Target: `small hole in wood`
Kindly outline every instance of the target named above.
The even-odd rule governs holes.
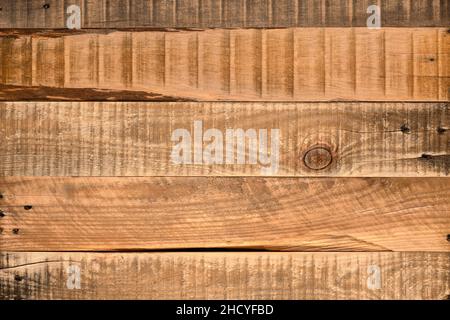
[[[400,128],[401,132],[403,132],[405,134],[409,134],[411,131],[411,129],[405,124],[403,124]]]
[[[0,193],[0,199],[3,199],[4,198],[3,194]]]
[[[438,134],[444,134],[448,129],[441,127],[439,127],[436,129]]]
[[[4,211],[0,210],[0,218],[3,218],[5,216]]]
[[[448,234],[447,237],[447,241],[450,242],[450,234]]]
[[[25,205],[24,208],[26,210],[31,210],[32,208],[32,206],[30,205]]]
[[[48,4],[44,4],[43,7],[45,9],[49,9],[50,7],[50,5]]]
[[[16,228],[15,228],[12,230],[13,234],[17,234],[15,235],[19,234],[20,229]]]
[[[4,230],[1,226],[0,229],[0,234],[2,234]]]
[[[23,277],[19,275],[15,275],[14,280],[18,282],[22,281],[23,279]]]

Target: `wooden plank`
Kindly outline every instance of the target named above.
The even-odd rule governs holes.
[[[450,220],[450,185],[447,178],[319,178],[208,178],[204,177],[152,178],[124,178],[116,177],[104,178],[10,177],[0,179],[0,190],[3,196],[0,200],[1,218],[0,251],[60,251],[204,248],[263,248],[271,250],[315,251],[450,251],[448,239]]]
[[[135,100],[165,100],[169,97],[174,100],[303,101],[355,100],[364,101],[449,101],[450,73],[450,35],[445,28],[384,28],[380,30],[370,30],[366,28],[290,28],[285,29],[182,31],[154,31],[130,32],[93,30],[76,34],[64,32],[3,32],[0,38],[1,55],[0,100],[72,100],[76,91],[79,100],[98,100],[110,91],[109,100],[117,99],[118,92],[124,91]]]
[[[446,299],[450,293],[449,279],[450,257],[449,253],[281,253],[253,252],[214,253],[71,253],[8,252],[0,254],[0,299],[184,299],[348,299],[435,299]]]
[[[367,8],[374,4],[381,7],[382,26],[450,26],[449,2],[440,0],[393,0],[373,1],[335,0],[331,1],[299,0],[194,0],[118,0],[114,1],[100,0],[56,0],[38,1],[16,0],[0,0],[0,28],[65,28],[69,14],[66,13],[67,7],[75,4],[81,8],[82,28],[156,28],[160,27],[175,28],[208,28],[249,27],[253,28],[306,26],[311,27],[326,26],[330,27],[343,26],[365,26],[368,17]]]
[[[447,103],[190,103],[107,102],[0,102],[0,155],[0,176],[269,176],[362,176],[370,177],[402,176],[417,177],[450,176],[450,111]]]

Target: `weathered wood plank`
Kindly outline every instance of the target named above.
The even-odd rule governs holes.
[[[125,253],[11,253],[0,253],[0,299],[212,299],[402,299],[446,299],[450,292],[449,282],[450,255],[446,253],[263,253]]]
[[[450,251],[450,243],[447,238],[450,230],[450,185],[447,178],[420,179],[416,178],[304,178],[204,178],[189,177],[167,178],[54,178],[50,177],[32,178],[1,178],[0,183],[2,217],[0,219],[0,251],[51,251],[213,248],[264,248],[273,250],[310,251]]]
[[[0,28],[65,28],[67,19],[71,15],[66,12],[69,5],[77,5],[81,8],[82,28],[156,28],[160,27],[175,28],[208,28],[249,27],[253,28],[305,26],[309,27],[332,26],[365,26],[368,16],[367,10],[370,5],[377,4],[381,9],[382,26],[450,26],[450,12],[448,1],[436,0],[387,0],[379,1],[357,0],[322,1],[310,0],[184,0],[117,0],[113,1],[101,0],[46,0],[38,1],[16,0],[0,0]]]
[[[135,92],[135,100],[159,100],[161,96],[187,100],[286,101],[319,101],[342,100],[377,101],[449,101],[450,75],[450,35],[445,28],[385,28],[377,31],[365,28],[290,28],[286,29],[254,29],[193,31],[111,32],[99,30],[76,34],[60,32],[52,33],[4,32],[0,38],[1,54],[0,100],[26,99],[30,95],[39,100],[73,99],[73,89],[90,89],[85,92],[80,90],[78,100],[98,100],[96,93],[105,97],[105,90],[111,90],[111,99],[117,98],[117,91]],[[69,90],[66,96],[62,88]]]
[[[195,103],[103,102],[0,102],[0,176],[258,176],[407,176],[448,176],[450,171],[450,105],[443,103]],[[238,140],[240,128],[242,140]],[[231,131],[237,136],[228,136]]]

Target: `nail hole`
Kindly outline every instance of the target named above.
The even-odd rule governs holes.
[[[448,234],[447,237],[447,241],[449,241],[450,243],[450,234]]]
[[[50,5],[48,4],[44,4],[43,7],[45,9],[49,9],[50,7]]]
[[[13,234],[17,234],[15,235],[19,234],[20,229],[16,228],[15,228],[12,230]]]
[[[444,134],[448,129],[442,127],[438,127],[437,130],[438,134]]]
[[[0,210],[0,218],[3,218],[5,216],[4,211]]]
[[[433,158],[432,155],[427,154],[423,153],[425,154],[422,154],[421,158],[427,160],[429,160]]]
[[[26,210],[31,210],[32,208],[32,206],[30,205],[25,205],[24,208]]]
[[[401,132],[403,132],[405,134],[409,134],[411,131],[411,129],[405,124],[403,124],[400,128]]]
[[[2,234],[4,230],[1,226],[0,229],[0,234]]]
[[[0,199],[3,199],[4,198],[3,194],[0,193]]]
[[[429,58],[429,61],[434,62],[436,60],[433,58]]]
[[[22,281],[23,279],[23,277],[19,275],[15,275],[14,280],[18,282]]]

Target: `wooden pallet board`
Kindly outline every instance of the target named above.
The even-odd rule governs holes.
[[[309,251],[450,251],[450,243],[447,238],[450,230],[450,185],[447,178],[308,178],[201,178],[197,177],[109,178],[7,177],[0,180],[0,200],[1,218],[0,251],[71,251],[86,250],[95,251],[148,249],[227,248]]]
[[[283,27],[354,26],[365,27],[369,15],[366,8],[374,4],[380,6],[382,26],[450,26],[450,6],[447,1],[437,0],[385,0],[381,1],[355,0],[204,0],[118,0],[114,1],[100,0],[42,0],[38,1],[16,0],[1,0],[0,5],[0,28],[66,28],[66,21],[69,16],[66,12],[68,5],[78,5],[81,10],[82,28],[221,28],[243,27],[252,28]]]
[[[263,252],[243,253],[54,253],[6,252],[0,254],[0,299],[181,299],[446,299],[450,293],[449,279],[450,253],[269,253]],[[79,274],[80,282],[74,278]]]
[[[2,159],[0,163],[0,176],[235,176],[415,176],[448,176],[450,168],[450,106],[445,103],[215,103],[85,102],[0,102],[0,151]],[[242,129],[242,142],[238,143],[237,129]],[[218,135],[208,136],[212,129],[220,130]],[[179,136],[176,130],[184,130],[187,135]],[[226,131],[232,130],[237,136],[229,136]],[[266,148],[259,145],[266,141]]]
[[[110,91],[110,100],[122,95],[134,96],[133,100],[175,100],[296,101],[358,100],[363,101],[449,101],[450,75],[450,35],[445,28],[384,28],[380,30],[370,30],[366,28],[287,28],[289,29],[233,30],[218,29],[203,31],[157,31],[127,32],[98,30],[82,31],[78,34],[59,32],[36,33],[4,31],[0,38],[1,56],[0,99],[5,100],[53,100],[74,99],[74,90],[78,100],[92,100],[105,99],[106,92]]]
[[[450,2],[441,0],[63,0],[0,0],[0,300],[11,299],[450,299]],[[367,29],[368,6],[381,7],[381,29]],[[81,29],[68,29],[69,5],[80,6]]]

